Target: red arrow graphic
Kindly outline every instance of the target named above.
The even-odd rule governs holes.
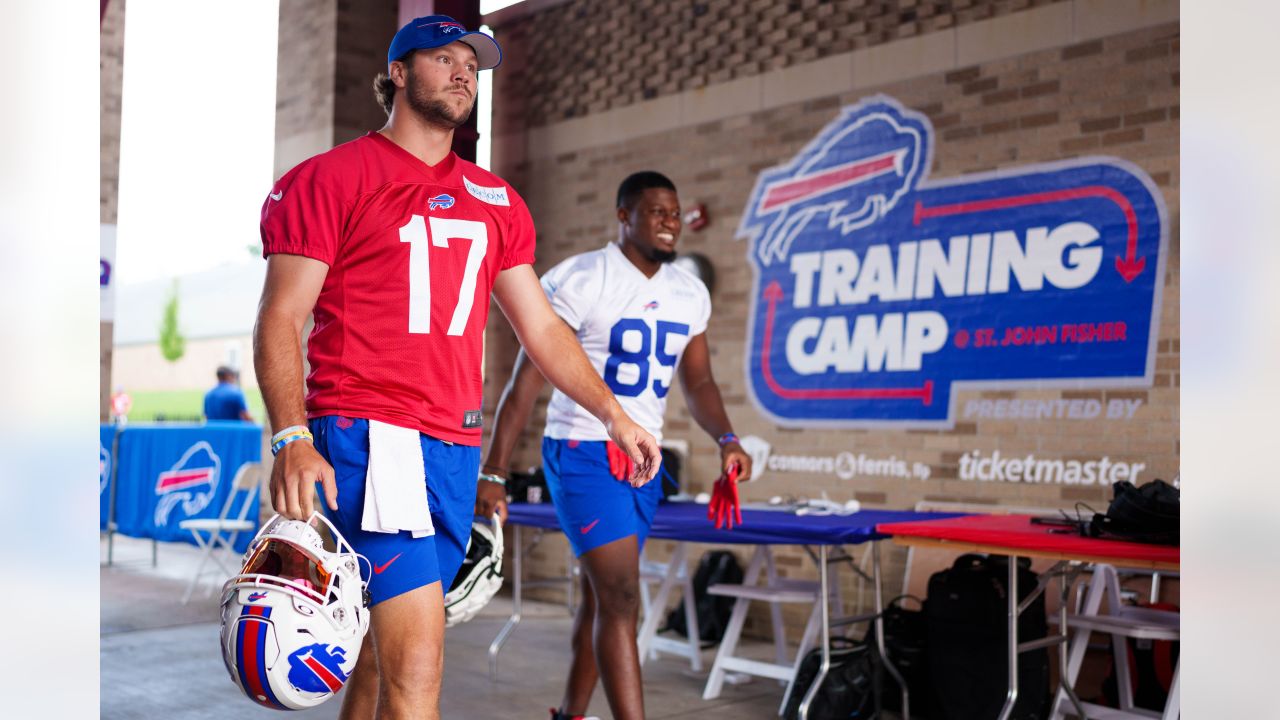
[[[932,400],[933,380],[926,380],[921,387],[891,388],[844,388],[792,389],[784,388],[772,374],[770,360],[771,347],[776,305],[786,295],[776,280],[769,283],[761,295],[768,303],[765,322],[761,363],[763,376],[771,391],[780,397],[787,399],[920,399],[924,405],[931,405]]]
[[[1127,284],[1141,274],[1145,266],[1145,257],[1135,257],[1137,249],[1137,223],[1136,214],[1131,204],[1125,196],[1112,188],[1101,186],[1087,186],[1078,188],[991,199],[925,207],[918,200],[915,206],[913,221],[916,226],[925,218],[964,214],[1031,205],[1086,198],[1105,198],[1116,204],[1124,214],[1128,231],[1125,255],[1115,257],[1115,268]]]

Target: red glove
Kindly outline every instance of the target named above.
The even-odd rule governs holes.
[[[620,481],[629,481],[634,471],[634,463],[629,455],[611,440],[606,442],[606,454],[608,459],[610,474]]]
[[[739,493],[736,480],[740,470],[739,466],[735,463],[714,483],[711,499],[708,510],[708,519],[713,520],[717,529],[726,529],[731,530],[736,518],[736,522],[740,527],[743,522],[740,505]]]

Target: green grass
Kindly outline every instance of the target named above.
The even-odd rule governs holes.
[[[132,407],[127,418],[133,422],[149,422],[158,420],[181,421],[198,421],[203,419],[203,398],[208,389],[194,389],[190,390],[158,391],[131,391]],[[266,418],[265,409],[260,391],[256,388],[246,388],[245,393],[249,411],[255,422],[263,424]]]

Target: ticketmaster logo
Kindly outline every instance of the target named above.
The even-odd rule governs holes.
[[[969,481],[1019,482],[1036,484],[1107,485],[1121,481],[1130,481],[1136,484],[1140,472],[1146,468],[1145,463],[1134,463],[1114,462],[1106,456],[1096,460],[1043,460],[1029,454],[1022,457],[1003,457],[999,451],[994,451],[990,457],[984,457],[976,450],[959,457],[959,479]]]

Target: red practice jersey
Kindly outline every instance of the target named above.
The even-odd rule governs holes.
[[[303,162],[279,180],[263,205],[261,227],[264,256],[280,253],[306,256],[328,264],[329,270],[314,310],[315,325],[308,342],[307,417],[338,415],[373,419],[416,429],[442,440],[477,446],[481,444],[481,352],[492,284],[500,270],[534,262],[535,230],[525,202],[500,178],[453,154],[431,167],[378,133],[372,133]]]

